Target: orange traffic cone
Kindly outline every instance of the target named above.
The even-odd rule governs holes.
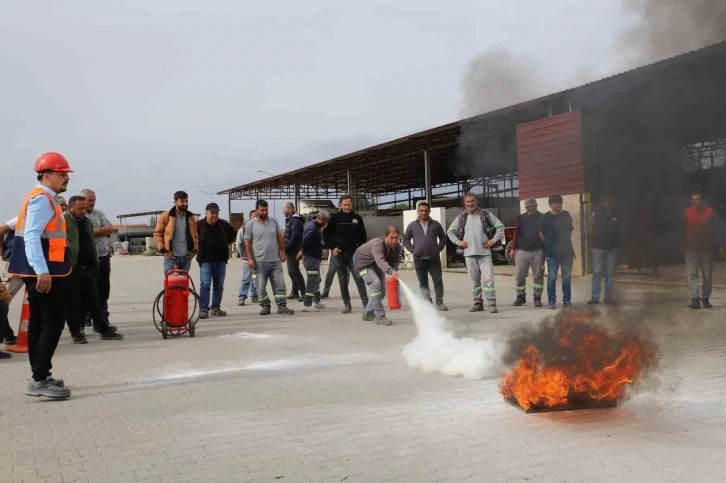
[[[28,353],[28,337],[27,335],[30,312],[28,300],[28,293],[26,289],[24,295],[19,326],[17,344],[6,348],[7,351],[15,353]]]

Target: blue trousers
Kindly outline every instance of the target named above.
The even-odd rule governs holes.
[[[165,273],[171,270],[176,266],[178,270],[189,271],[191,267],[191,260],[186,257],[173,256],[173,257],[168,259],[164,258],[164,271]]]
[[[200,267],[200,306],[201,310],[218,309],[221,305],[224,287],[224,283],[227,265],[225,262],[203,262]],[[213,285],[212,299],[210,308],[210,290]]]
[[[601,296],[602,279],[605,278],[605,300],[612,299],[613,284],[614,284],[613,276],[617,267],[618,249],[613,249],[609,250],[593,249],[592,253],[593,257],[593,274],[591,290],[591,299],[595,301],[599,301]]]
[[[242,276],[238,296],[239,299],[247,299],[249,293],[250,297],[255,298],[257,297],[257,293],[255,285],[252,279],[252,270],[250,269],[248,260],[243,258],[242,261]]]
[[[571,279],[573,264],[573,259],[559,259],[555,257],[546,257],[546,262],[548,269],[547,291],[548,301],[550,304],[556,303],[557,297],[556,286],[557,274],[561,269],[562,279],[563,304],[571,302]]]

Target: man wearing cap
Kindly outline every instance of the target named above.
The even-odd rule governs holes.
[[[8,273],[23,278],[28,295],[30,314],[28,326],[28,353],[33,377],[25,393],[30,396],[63,399],[70,397],[71,393],[62,380],[51,378],[52,358],[57,347],[66,320],[66,279],[71,272],[71,264],[66,231],[66,224],[58,198],[59,193],[66,191],[71,169],[66,159],[58,153],[44,153],[35,162],[35,170],[39,184],[28,193],[19,210]]]
[[[533,278],[534,307],[542,307],[541,299],[544,288],[544,244],[539,235],[542,214],[538,211],[536,199],[530,198],[525,201],[525,212],[517,217],[515,231],[511,245],[509,256],[514,259],[517,270],[516,275],[516,299],[513,306],[522,306],[526,304],[526,280],[531,267]]]
[[[197,223],[197,236],[199,247],[196,258],[200,266],[200,319],[206,319],[210,316],[226,316],[227,314],[221,307],[227,264],[229,257],[229,245],[235,243],[237,233],[229,222],[218,217],[220,209],[217,203],[211,202],[206,207],[206,216]],[[210,307],[210,291],[213,284],[213,290]]]

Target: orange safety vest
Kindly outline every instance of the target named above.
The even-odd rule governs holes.
[[[54,207],[55,215],[45,227],[41,235],[41,244],[50,275],[54,277],[66,277],[71,273],[72,269],[70,261],[66,228],[66,222],[59,205],[53,197],[41,188],[35,187],[26,197],[20,209],[18,216],[13,247],[8,268],[8,274],[24,277],[37,276],[27,260],[25,249],[24,231],[28,205],[30,201],[38,196],[46,196]]]

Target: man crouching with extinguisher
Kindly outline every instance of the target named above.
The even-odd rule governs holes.
[[[374,321],[378,325],[392,325],[392,321],[386,317],[383,302],[385,294],[385,274],[390,275],[395,281],[399,279],[398,266],[400,259],[401,247],[399,243],[399,229],[395,226],[387,226],[385,236],[379,237],[369,241],[358,248],[355,253],[353,260],[355,269],[359,272],[369,290],[369,300],[361,320],[368,321]]]

